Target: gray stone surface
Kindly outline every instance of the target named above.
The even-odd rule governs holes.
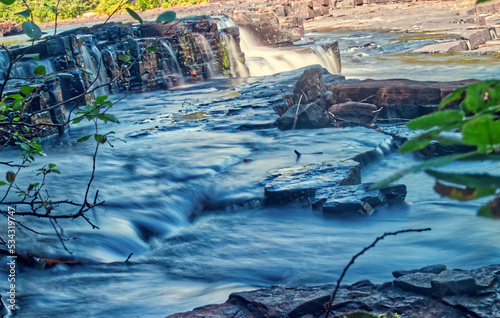
[[[430,273],[422,273],[419,272],[411,274],[405,275],[393,280],[393,285],[403,290],[429,296],[433,295],[433,291],[432,287],[431,282],[436,276],[436,274]]]
[[[418,272],[405,275],[394,281],[394,285],[390,283],[377,285],[365,280],[349,285],[344,285],[339,288],[332,307],[333,312],[330,316],[356,311],[365,311],[375,314],[382,314],[388,312],[397,313],[406,318],[431,318],[500,317],[500,287],[497,280],[489,289],[487,293],[481,293],[474,295],[447,296],[439,298],[432,294],[430,279],[438,275],[434,273],[422,273]],[[274,286],[253,291],[231,294],[227,302],[217,305],[210,305],[194,309],[190,312],[175,314],[168,317],[181,317],[185,318],[198,317],[298,317],[320,318],[324,316],[325,306],[335,285],[323,285],[322,286],[298,287]],[[458,274],[475,273],[477,280],[498,275],[499,264],[486,267],[469,271],[444,271]],[[437,272],[443,269],[444,265],[433,265],[419,269],[423,271]],[[412,280],[402,280],[401,278],[414,276]],[[406,271],[395,271],[402,273]]]
[[[265,189],[266,204],[280,204],[292,202],[313,200],[317,190],[325,188],[335,187],[343,185],[352,185],[361,183],[360,167],[359,163],[352,160],[338,162],[329,162],[285,168],[272,171],[270,176],[266,182]]]
[[[471,295],[475,294],[479,291],[479,287],[476,283],[473,277],[472,277],[463,271],[453,270],[446,270],[435,276],[431,281],[432,288],[435,295],[441,298],[445,296],[452,295]]]

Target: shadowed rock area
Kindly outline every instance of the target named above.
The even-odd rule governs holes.
[[[374,314],[397,313],[403,318],[433,318],[498,317],[500,313],[500,283],[498,278],[500,274],[500,264],[471,270],[449,270],[443,265],[434,265],[411,271],[395,271],[394,276],[399,278],[380,284],[374,284],[367,280],[348,285],[341,286],[333,303],[331,317],[349,312],[364,311]],[[321,286],[297,287],[274,286],[249,292],[233,293],[225,303],[217,305],[210,305],[197,308],[190,312],[175,314],[167,317],[174,318],[211,317],[323,317],[325,313],[325,305],[329,300],[335,285],[331,284]]]

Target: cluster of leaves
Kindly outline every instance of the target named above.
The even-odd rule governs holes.
[[[24,21],[23,16],[18,14],[26,10],[26,5],[28,6],[34,22],[50,22],[55,20],[54,9],[57,8],[58,16],[62,19],[69,19],[78,17],[87,12],[93,12],[110,15],[114,13],[117,8],[122,9],[126,3],[132,10],[141,11],[160,8],[168,8],[178,6],[198,4],[208,2],[208,0],[175,0],[171,1],[155,0],[136,0],[132,1],[122,0],[46,0],[28,0],[24,1],[14,0],[0,0],[0,22],[15,21],[20,22]]]
[[[459,200],[471,200],[483,197],[492,196],[493,198],[489,203],[480,208],[478,215],[500,218],[500,175],[486,173],[444,172],[434,169],[458,161],[482,161],[487,160],[500,161],[500,80],[489,80],[475,83],[456,90],[441,101],[437,112],[410,121],[407,125],[410,129],[417,129],[426,130],[421,135],[408,141],[400,147],[400,152],[405,153],[417,151],[427,146],[434,141],[446,145],[463,145],[472,146],[475,150],[465,153],[458,153],[425,161],[419,165],[403,170],[373,187],[382,187],[409,173],[423,171],[436,178],[435,191],[444,196]],[[458,109],[448,109],[450,105],[456,105],[460,104]]]

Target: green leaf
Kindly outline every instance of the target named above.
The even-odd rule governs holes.
[[[407,153],[419,150],[426,147],[427,146],[431,143],[432,139],[432,138],[425,134],[415,138],[407,141],[400,147],[399,152],[405,154],[403,153]]]
[[[126,55],[120,55],[116,57],[121,60],[126,62],[130,61],[131,57],[130,59],[130,56]]]
[[[73,124],[76,124],[80,122],[85,118],[83,117],[79,117],[81,118],[77,118],[72,121]]]
[[[30,21],[26,21],[22,23],[22,28],[26,35],[32,39],[37,39],[41,38],[42,34],[42,32],[40,28],[34,23]]]
[[[101,104],[105,103],[108,97],[107,95],[102,95],[104,96],[98,96],[94,102],[97,105],[101,105]]]
[[[55,7],[45,4],[43,5],[53,10],[55,14],[58,10],[56,7]]]
[[[28,95],[36,88],[31,86],[25,85],[20,88],[20,92],[26,96],[30,96]]]
[[[500,121],[495,119],[492,115],[477,118],[470,121],[463,125],[462,129],[463,139],[464,143],[471,145],[495,145],[500,143]]]
[[[109,120],[110,122],[119,123],[118,119],[112,114],[101,114],[103,115],[98,115],[98,118],[102,120],[103,120],[106,124]]]
[[[147,49],[148,52],[155,53],[157,52],[157,47],[155,46],[149,46]]]
[[[145,23],[144,22],[142,18],[133,10],[129,8],[126,8],[126,9],[130,16],[131,16],[141,24]]]
[[[0,2],[6,5],[10,5],[14,3],[16,0],[0,0]]]
[[[447,96],[440,102],[439,107],[440,110],[444,108],[448,105],[459,101],[462,100],[463,95],[466,89],[466,87],[462,87],[464,88],[460,88],[454,91]]]
[[[464,161],[480,161],[489,160],[496,161],[500,161],[500,154],[491,154],[493,153],[487,154],[482,153],[477,153],[466,158],[462,158],[457,160]]]
[[[34,75],[36,75],[41,76],[46,75],[46,70],[44,66],[42,65],[40,65],[36,67],[34,71]]]
[[[107,141],[107,137],[104,135],[98,134],[94,134],[94,139],[99,143],[103,144]]]
[[[484,206],[480,208],[479,212],[478,210],[478,215],[493,218],[500,218],[500,197],[499,199],[498,197],[493,200]]]
[[[28,9],[24,10],[25,11],[15,13],[15,15],[19,15],[25,17],[27,20],[31,15],[31,11]]]
[[[500,81],[496,80],[488,80],[486,81],[478,82],[465,87],[466,95],[464,99],[460,104],[461,109],[468,113],[473,113],[475,114],[488,108],[489,107],[494,106],[500,104]]]
[[[470,188],[476,188],[495,189],[500,188],[500,177],[487,174],[480,174],[458,173],[453,173],[441,172],[433,170],[425,170],[426,173],[440,180],[456,184],[464,185]]]
[[[0,181],[0,186],[8,184],[6,182],[2,181]]]
[[[15,180],[15,176],[16,177],[14,172],[12,171],[10,171],[6,173],[6,178],[7,182],[12,184]]]
[[[157,23],[160,23],[167,24],[175,20],[176,16],[176,13],[173,11],[166,11],[158,16],[156,20]]]
[[[496,191],[495,189],[473,188],[464,188],[466,189],[450,186],[444,185],[437,181],[434,187],[435,191],[442,196],[448,197],[456,200],[463,201],[467,201],[487,196],[494,195]]]
[[[48,165],[49,169],[51,169],[57,166],[55,165],[57,164],[52,164],[52,163]]]
[[[29,152],[32,149],[29,144],[24,143],[20,142],[22,143],[15,143],[17,144],[24,150]]]
[[[77,141],[78,143],[83,142],[89,139],[92,135],[88,135],[83,137],[82,137]]]
[[[411,121],[407,123],[407,127],[412,130],[419,129],[429,129],[435,127],[440,127],[446,129],[456,128],[460,127],[460,123],[464,120],[464,114],[462,111],[454,110],[444,110],[442,111],[438,111],[418,118]]]
[[[57,169],[52,169],[51,171],[55,173],[60,174],[60,171]]]
[[[476,3],[477,4],[486,2],[491,1],[493,0],[477,0]]]

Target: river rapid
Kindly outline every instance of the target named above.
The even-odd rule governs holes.
[[[475,216],[481,202],[458,203],[438,196],[432,189],[434,179],[422,174],[409,175],[401,181],[409,187],[405,204],[380,208],[370,217],[326,217],[308,207],[294,206],[267,207],[262,205],[263,183],[270,170],[294,165],[346,159],[364,151],[377,149],[380,158],[362,171],[363,182],[377,181],[418,161],[410,155],[403,156],[392,150],[390,137],[366,128],[279,131],[265,126],[278,118],[271,107],[282,102],[282,95],[290,92],[303,69],[266,76],[237,79],[222,78],[169,90],[129,95],[112,109],[121,123],[117,125],[103,125],[102,131],[114,130],[113,147],[100,147],[93,190],[100,189],[100,198],[107,202],[88,215],[101,230],[94,230],[82,219],[60,222],[66,238],[75,238],[65,243],[77,259],[85,261],[85,265],[60,265],[47,269],[22,269],[17,275],[15,317],[161,317],[207,304],[224,302],[230,293],[278,284],[294,286],[334,283],[350,258],[384,232],[410,228],[432,227],[431,232],[387,238],[356,261],[346,276],[345,283],[367,279],[380,283],[391,279],[391,271],[440,263],[452,268],[467,269],[500,262],[500,222]],[[499,55],[416,55],[410,51],[436,40],[424,36],[416,38],[405,34],[374,31],[338,31],[306,35],[319,40],[338,39],[341,50],[342,74],[349,78],[408,78],[418,80],[452,81],[471,78],[490,79],[500,75]],[[51,175],[48,188],[52,197],[81,201],[82,192],[90,176],[93,142],[76,143],[77,139],[92,132],[91,125],[82,123],[69,128],[66,134],[47,139],[43,144],[47,156],[36,160],[33,169],[50,162],[57,164],[62,175]],[[36,236],[17,228],[17,250],[55,257],[67,257],[50,225],[42,220],[25,220],[44,235]],[[479,166],[456,166],[449,169],[471,169],[499,171],[497,164],[485,163]],[[3,159],[16,160],[18,150],[2,150]],[[0,292],[6,296],[7,283],[1,283]],[[294,149],[304,153],[298,161]],[[0,281],[7,282],[6,274],[2,272]],[[131,252],[130,262],[123,263]]]

